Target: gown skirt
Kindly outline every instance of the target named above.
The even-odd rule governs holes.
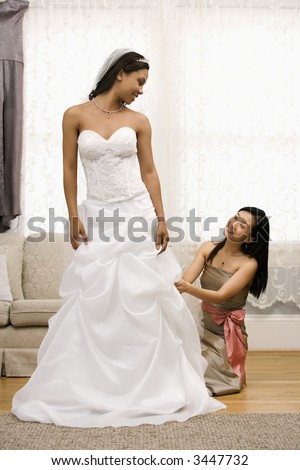
[[[204,374],[207,364],[201,353],[201,347],[196,324],[182,297],[173,284],[181,277],[182,271],[175,257],[169,248],[159,256],[155,246],[153,233],[155,213],[148,191],[125,201],[102,203],[92,200],[82,201],[80,216],[87,230],[89,242],[81,244],[63,275],[60,288],[63,304],[59,311],[49,320],[49,329],[39,349],[37,368],[25,386],[14,395],[11,412],[21,420],[75,427],[108,427],[133,426],[143,424],[159,424],[169,421],[184,421],[194,416],[223,409],[225,405],[210,396],[204,382]]]

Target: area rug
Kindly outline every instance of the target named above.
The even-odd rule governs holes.
[[[142,425],[135,427],[111,428],[93,428],[83,429],[20,421],[14,416],[8,413],[0,414],[0,449],[5,450],[23,450],[68,449],[79,450],[92,449],[96,450],[125,449],[148,449],[152,450],[175,449],[179,450],[183,449],[238,450],[250,449],[254,450],[265,449],[300,450],[300,413],[275,413],[207,414],[193,418],[183,423],[171,422],[159,426],[151,425]]]

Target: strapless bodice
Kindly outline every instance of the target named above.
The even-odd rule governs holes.
[[[141,178],[139,163],[137,157],[136,133],[131,127],[121,127],[112,134],[109,139],[106,139],[96,132],[91,130],[85,130],[80,133],[78,139],[78,147],[87,182],[87,198],[104,202],[111,202],[129,199],[147,190]]]
[[[207,263],[201,275],[200,279],[202,288],[207,289],[213,290],[217,291],[231,278],[233,274],[229,272],[219,268],[217,268]],[[211,304],[223,310],[236,310],[244,307],[246,302],[250,286],[247,285],[237,293],[230,298],[225,301],[221,304]]]

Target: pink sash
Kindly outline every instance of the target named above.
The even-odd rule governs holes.
[[[202,302],[202,309],[207,312],[211,313],[212,319],[217,325],[224,323],[224,332],[226,348],[228,357],[228,361],[236,374],[241,378],[244,385],[246,385],[246,378],[244,366],[247,352],[247,347],[240,325],[243,321],[245,317],[245,309],[229,311],[219,309],[203,301]]]

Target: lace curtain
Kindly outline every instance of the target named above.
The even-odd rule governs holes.
[[[153,128],[153,151],[160,178],[167,217],[178,217],[176,225],[182,229],[187,247],[180,247],[183,265],[194,250],[195,235],[197,242],[219,235],[229,216],[244,205],[255,205],[265,210],[270,217],[272,240],[270,258],[270,280],[266,294],[258,300],[249,298],[253,306],[265,308],[277,302],[291,302],[299,307],[300,278],[299,273],[300,202],[299,191],[300,157],[300,0],[223,0],[194,1],[190,0],[31,0],[29,9],[24,19],[24,124],[23,215],[16,230],[27,233],[35,229],[63,231],[63,219],[67,214],[62,182],[61,124],[63,112],[67,107],[80,102],[89,91],[101,63],[111,50],[118,47],[130,47],[148,57],[151,65],[149,79],[142,96],[132,106],[148,115]],[[81,165],[79,165],[80,182],[78,200],[84,199],[86,190]]]
[[[24,208],[21,229],[27,233],[33,227],[53,228],[54,217],[67,217],[62,184],[61,122],[63,113],[67,107],[80,102],[87,92],[103,60],[113,48],[130,47],[150,58],[150,75],[142,97],[134,104],[135,108],[147,114],[152,124],[154,156],[161,180],[166,216],[182,218],[178,222],[188,240],[192,235],[188,217],[202,217],[195,230],[197,239],[203,240],[219,233],[229,216],[244,205],[255,205],[265,210],[271,218],[272,240],[281,241],[298,240],[300,235],[300,199],[299,195],[300,139],[300,1],[203,1],[137,0],[117,1],[75,0],[32,0],[24,22],[25,85],[24,90]],[[79,200],[86,198],[81,166]],[[63,223],[56,219],[55,230],[62,231]]]

